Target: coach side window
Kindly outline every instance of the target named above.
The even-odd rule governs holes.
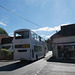
[[[37,34],[37,39],[35,40],[39,41],[39,36]]]
[[[41,38],[41,41],[44,42],[45,42],[45,39]]]
[[[39,35],[39,41],[41,41],[41,37]]]
[[[39,47],[39,51],[42,52],[42,47],[41,46],[37,46]]]
[[[32,38],[35,39],[34,33],[32,32],[31,31]]]
[[[38,46],[35,45],[34,47],[34,51],[37,52],[38,50]]]
[[[32,36],[33,39],[37,40],[37,34],[36,34],[33,32],[31,32]]]

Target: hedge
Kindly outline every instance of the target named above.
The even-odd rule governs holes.
[[[11,54],[13,53],[6,49],[1,49],[0,54],[1,58],[0,56],[0,59],[12,59],[13,55]]]

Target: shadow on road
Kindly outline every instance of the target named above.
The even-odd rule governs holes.
[[[55,59],[52,57],[51,57],[46,61],[51,62],[56,62],[67,63],[74,63],[75,65],[75,60],[71,60],[70,58],[70,60],[66,60],[65,58],[65,60],[59,59]]]
[[[33,62],[26,61],[24,62],[18,62],[7,65],[0,67],[0,71],[12,71],[18,69],[27,65],[31,64]]]

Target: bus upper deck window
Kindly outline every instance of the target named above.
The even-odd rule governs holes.
[[[15,38],[18,39],[24,39],[29,38],[29,31],[19,31],[21,32],[16,32],[15,34]]]
[[[24,38],[29,38],[29,31],[25,31],[24,34]]]

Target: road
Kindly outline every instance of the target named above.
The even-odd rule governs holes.
[[[14,63],[11,62],[10,64],[0,67],[0,75],[36,75],[39,70],[46,64],[46,61],[43,59],[41,59],[37,61],[32,63],[30,62],[26,62],[20,63],[22,62],[18,61]],[[2,63],[3,63],[3,62],[2,61]]]
[[[58,62],[60,61],[56,62],[55,60],[55,62],[50,60],[49,61],[48,60],[46,64],[43,68],[37,75],[75,75],[75,63],[74,63],[70,62],[72,63],[68,62]]]
[[[52,54],[49,54],[52,52],[48,52],[50,53],[47,53],[46,57],[38,60],[34,62],[29,62],[25,61],[27,62],[13,61],[6,61],[8,60],[4,61],[0,61],[0,75],[37,75],[40,70],[45,66],[47,62],[46,59],[48,59],[48,56]]]
[[[75,75],[75,64],[73,63],[64,63],[60,62],[52,61],[50,57],[50,60],[49,58],[51,54],[49,52],[46,57],[34,62],[25,62],[23,63],[19,61],[0,61],[0,75]]]

